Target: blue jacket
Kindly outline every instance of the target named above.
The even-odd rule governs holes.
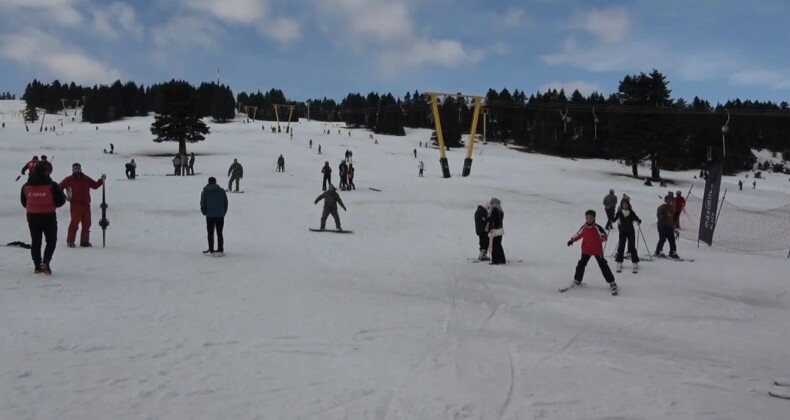
[[[201,213],[205,216],[211,218],[224,218],[228,208],[228,201],[226,192],[217,184],[209,184],[202,190],[200,203]]]

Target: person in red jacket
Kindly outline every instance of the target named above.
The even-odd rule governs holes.
[[[574,277],[574,281],[577,286],[581,284],[583,279],[585,268],[591,257],[595,257],[601,271],[606,281],[614,292],[618,289],[615,281],[614,276],[603,255],[603,248],[602,243],[607,240],[607,234],[603,227],[602,227],[595,222],[596,212],[588,209],[585,213],[586,222],[578,231],[567,243],[568,246],[572,246],[574,242],[580,239],[582,240],[582,255],[577,265]]]
[[[81,166],[78,162],[72,165],[72,174],[61,181],[59,185],[63,190],[70,191],[67,195],[67,200],[70,201],[70,209],[71,219],[67,233],[67,245],[70,247],[75,247],[76,232],[81,222],[82,226],[80,238],[80,247],[91,247],[90,238],[91,215],[90,202],[91,204],[90,189],[97,189],[102,186],[107,176],[102,174],[100,180],[96,181],[82,173]]]
[[[672,206],[674,213],[674,229],[680,229],[680,217],[683,211],[686,204],[686,200],[682,197],[680,189],[675,194],[673,201]]]
[[[31,236],[31,255],[34,265],[34,273],[51,274],[50,263],[56,247],[57,235],[57,222],[56,209],[65,203],[65,197],[62,190],[47,174],[46,164],[40,161],[30,173],[28,181],[23,185],[20,195],[21,205],[26,208],[28,226]],[[43,258],[41,254],[42,234],[46,241]]]
[[[21,175],[25,175],[26,171],[28,175],[29,176],[30,176],[34,173],[35,169],[36,166],[39,161],[39,157],[34,155],[32,159],[23,166],[21,170]]]

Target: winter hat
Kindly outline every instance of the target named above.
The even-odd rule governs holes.
[[[681,197],[681,193],[682,194],[680,190],[676,191],[675,195],[678,197]]]
[[[330,184],[328,188],[329,188],[330,191],[334,191],[336,190],[335,186]]]
[[[501,201],[497,198],[491,198],[490,203],[488,203],[492,206],[496,206],[497,207],[501,206]]]

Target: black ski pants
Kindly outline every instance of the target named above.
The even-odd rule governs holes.
[[[241,178],[236,174],[232,174],[229,180],[228,187],[228,191],[232,191],[232,185],[235,180],[235,191],[239,192],[239,182]]]
[[[502,246],[502,242],[503,236],[495,236],[492,241],[491,258],[491,264],[506,264],[506,260],[504,251]]]
[[[605,228],[606,230],[610,230],[612,227],[612,220],[614,219],[615,215],[615,208],[613,208],[605,207],[605,211],[607,218],[607,222]]]
[[[482,251],[486,251],[488,250],[489,240],[487,233],[482,233],[484,234],[478,234],[479,240],[479,250]]]
[[[331,186],[331,177],[329,174],[325,174],[323,177],[322,190],[325,191],[327,190],[327,184],[330,184]]]
[[[670,254],[676,254],[676,245],[675,241],[674,230],[672,226],[668,226],[660,224],[658,224],[657,229],[658,229],[659,239],[656,249],[656,253],[664,252],[663,251],[665,241],[669,241]]]
[[[607,283],[611,283],[615,281],[614,276],[605,258],[601,255],[596,255],[594,256],[598,263],[600,269]],[[575,271],[574,280],[581,282],[583,279],[585,268],[592,255],[582,254],[581,258],[578,263]]]
[[[210,217],[206,217],[207,230],[208,248],[210,252],[215,252],[214,243],[214,235],[215,229],[217,236],[217,245],[216,252],[224,252],[224,241],[223,234],[224,222],[224,218],[221,217],[217,218]]]
[[[56,248],[57,238],[57,222],[56,213],[50,214],[28,214],[27,218],[31,239],[31,255],[33,263],[37,267],[42,263],[49,265]],[[41,255],[42,239],[42,235],[45,239],[46,243],[44,251],[43,260]]]
[[[639,259],[635,244],[635,232],[632,225],[630,229],[621,226],[619,233],[619,238],[617,252],[615,261],[622,263],[624,259],[624,252],[627,242],[628,250],[630,254],[632,263],[638,263]]]
[[[336,228],[339,230],[342,229],[338,213],[338,210],[336,206],[332,207],[328,206],[324,206],[322,215],[321,219],[320,228],[325,230],[326,221],[330,213],[334,219]]]

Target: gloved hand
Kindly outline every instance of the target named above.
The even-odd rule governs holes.
[[[572,246],[573,242],[574,241],[570,240],[567,242],[567,246],[569,247]]]

